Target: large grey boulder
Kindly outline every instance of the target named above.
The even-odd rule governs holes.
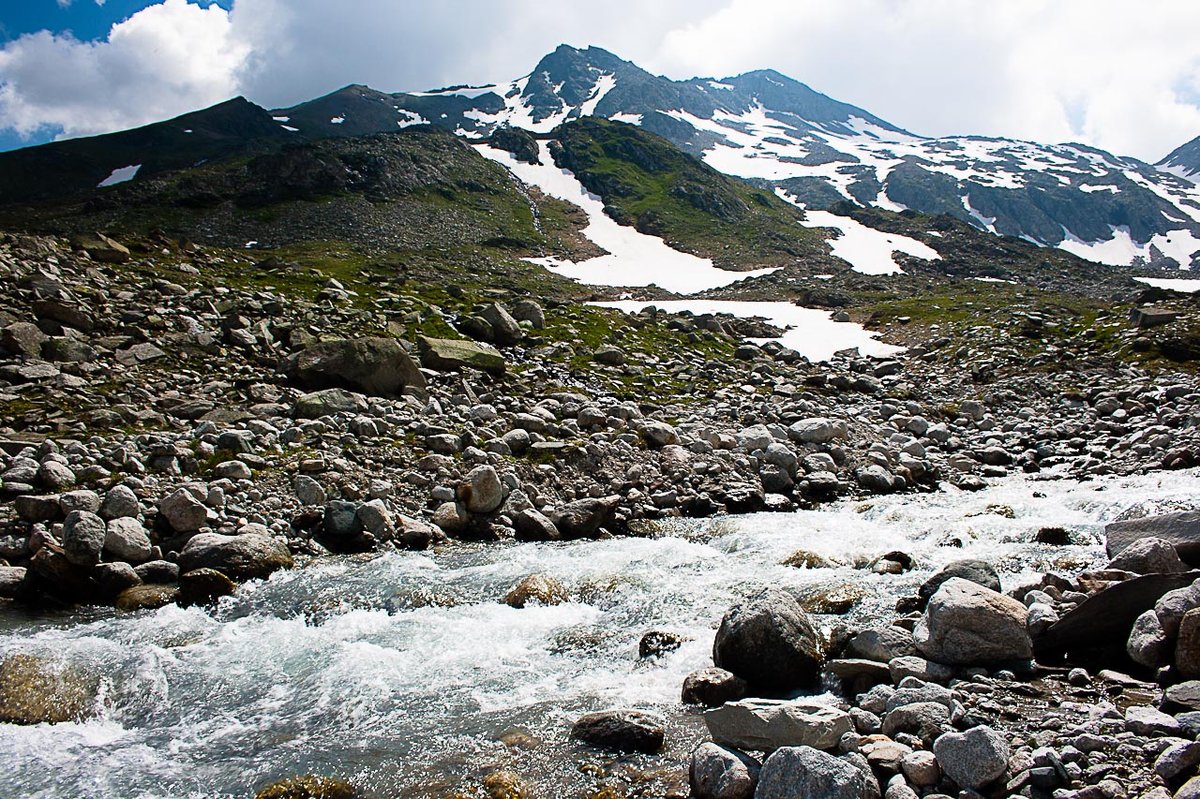
[[[104,551],[115,559],[134,564],[138,564],[150,559],[153,551],[153,546],[146,529],[137,519],[129,517],[119,517],[108,521],[105,539],[103,547]]]
[[[414,361],[395,339],[384,337],[365,337],[356,339],[342,339],[317,343],[290,357],[284,367],[285,373],[309,389],[345,388],[377,396],[399,396],[405,388],[425,389],[426,379]]]
[[[1174,546],[1166,540],[1155,537],[1146,537],[1133,542],[1110,561],[1106,568],[1127,571],[1139,574],[1164,573],[1184,573],[1189,569],[1180,558]]]
[[[838,438],[845,438],[848,433],[847,425],[844,421],[817,417],[801,420],[794,423],[788,428],[788,435],[791,440],[798,443],[815,444],[826,444]]]
[[[984,665],[1032,658],[1032,643],[1026,626],[1028,609],[1020,602],[970,581],[952,577],[944,583],[932,597],[924,615],[914,630],[914,640],[919,651],[931,660],[950,665]]]
[[[473,368],[497,376],[503,375],[506,370],[506,360],[500,352],[491,346],[466,340],[433,338],[422,336],[417,339],[422,366],[439,371]]]
[[[692,754],[689,776],[693,799],[753,799],[761,765],[748,755],[737,750],[725,748],[714,743],[707,742],[700,745]]]
[[[1155,669],[1166,665],[1170,662],[1172,653],[1169,640],[1154,610],[1148,610],[1137,618],[1127,640],[1126,652],[1133,661],[1148,668]]]
[[[602,527],[612,521],[616,509],[621,501],[619,495],[602,498],[584,498],[567,503],[547,513],[548,517],[560,533],[561,538],[568,540],[594,537]]]
[[[724,616],[714,641],[713,656],[715,665],[729,671],[746,680],[754,689],[770,692],[781,692],[812,687],[818,679],[823,656],[823,641],[819,632],[793,597],[784,591],[768,589],[733,606]]]
[[[524,337],[524,333],[515,318],[502,306],[497,303],[490,303],[479,312],[479,316],[489,324],[491,329],[492,339],[498,346],[511,346],[516,344]]]
[[[328,388],[304,394],[297,399],[294,409],[295,417],[302,419],[315,419],[340,413],[353,413],[367,410],[368,404],[365,397],[361,394],[340,388]]]
[[[159,511],[175,531],[181,533],[193,532],[198,530],[206,523],[208,511],[205,505],[198,500],[192,493],[185,488],[180,488],[161,499],[158,505]]]
[[[109,520],[126,517],[137,517],[141,511],[141,504],[137,496],[131,488],[123,484],[118,484],[110,489],[105,496],[99,512],[102,517]]]
[[[714,741],[731,747],[761,751],[771,751],[786,746],[806,746],[826,750],[835,748],[842,736],[854,729],[850,714],[830,705],[806,699],[788,700],[746,699],[728,703],[704,713],[704,720]]]
[[[241,580],[266,577],[278,569],[292,567],[293,561],[286,545],[269,536],[251,533],[240,535],[228,536],[215,533],[205,533],[192,537],[180,552],[178,560],[181,573],[203,568],[214,569],[233,579]]]
[[[499,508],[504,499],[504,488],[494,467],[487,465],[480,465],[471,470],[457,490],[458,499],[470,513],[489,514]]]
[[[1182,559],[1193,564],[1200,562],[1200,510],[1177,513],[1164,514],[1137,519],[1109,523],[1105,528],[1107,553],[1111,557],[1116,557],[1137,540],[1150,537],[1162,539],[1173,545]]]
[[[1008,766],[1010,751],[1008,742],[1003,734],[989,727],[978,726],[964,732],[946,733],[935,741],[932,748],[943,773],[964,789],[979,790],[1003,776]]]
[[[857,633],[849,642],[846,649],[846,657],[859,658],[887,663],[894,658],[916,654],[911,631],[895,626],[882,626],[878,628],[868,628]]]
[[[62,546],[66,559],[77,566],[90,566],[99,562],[106,538],[106,526],[104,520],[96,514],[86,511],[72,511],[64,520],[62,534]]]
[[[755,799],[873,799],[879,795],[878,786],[869,784],[867,776],[852,763],[811,747],[785,747],[775,751],[763,764],[759,777],[758,787],[754,795]]]

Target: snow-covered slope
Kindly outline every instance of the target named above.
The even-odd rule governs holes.
[[[287,126],[313,136],[361,135],[424,121],[479,140],[505,124],[545,134],[569,119],[591,114],[631,123],[665,137],[725,173],[774,185],[810,209],[825,210],[841,202],[950,214],[990,232],[1017,237],[1111,263],[1144,262],[1167,268],[1189,267],[1200,250],[1200,189],[1188,179],[1200,163],[1174,154],[1160,168],[1081,145],[1038,143],[967,136],[932,138],[917,136],[851,105],[841,103],[779,73],[766,69],[719,80],[700,78],[678,81],[656,76],[599,48],[576,49],[563,45],[542,59],[529,75],[508,83],[386,95],[357,85],[275,114],[288,117]]]
[[[551,258],[531,259],[570,278],[594,285],[641,287],[655,285],[672,292],[686,294],[729,285],[743,279],[770,273],[775,269],[734,272],[715,267],[712,261],[673,249],[659,238],[642,233],[632,227],[620,225],[605,213],[602,201],[587,191],[573,174],[555,165],[546,143],[540,142],[540,164],[530,164],[517,160],[511,153],[481,144],[475,147],[483,156],[502,164],[524,183],[538,187],[544,193],[580,207],[588,217],[588,225],[582,231],[583,235],[609,253],[577,263]]]

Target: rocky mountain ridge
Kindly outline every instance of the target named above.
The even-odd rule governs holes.
[[[486,136],[505,125],[546,133],[567,119],[595,115],[637,124],[668,139],[723,172],[787,191],[795,201],[818,210],[843,201],[888,209],[950,214],[990,232],[1022,238],[1110,264],[1141,263],[1171,269],[1190,266],[1200,246],[1200,196],[1192,182],[1134,159],[1075,144],[1050,145],[974,136],[930,138],[914,135],[859,108],[832,99],[776,71],[761,70],[719,80],[696,78],[680,82],[658,77],[599,48],[576,49],[564,45],[541,60],[529,76],[503,84],[388,95],[357,85],[273,114],[303,135],[338,136],[423,123],[443,127],[472,138]]]

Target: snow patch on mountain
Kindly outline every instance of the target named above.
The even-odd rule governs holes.
[[[1183,279],[1165,278],[1133,277],[1134,280],[1144,283],[1153,287],[1184,293],[1195,293],[1200,292],[1200,279]]]
[[[854,271],[870,275],[900,274],[904,271],[895,261],[893,255],[898,252],[924,260],[941,260],[940,254],[924,243],[903,235],[885,233],[866,226],[853,219],[828,212],[808,210],[802,225],[813,228],[833,228],[841,233],[838,237],[825,240],[831,247],[831,254],[848,262]]]
[[[120,184],[132,180],[143,165],[137,164],[114,169],[108,177],[98,183],[97,188],[107,187]]]
[[[396,108],[399,118],[397,121],[398,126],[401,128],[409,127],[415,125],[429,124],[429,121],[417,113],[400,108]]]
[[[709,300],[681,300],[677,301],[622,301],[591,303],[596,306],[615,308],[633,315],[652,305],[670,313],[689,312],[695,314],[727,314],[741,318],[760,318],[775,326],[784,328],[785,332],[778,339],[750,339],[760,344],[772,340],[776,340],[812,361],[828,361],[837,352],[856,347],[861,355],[882,358],[894,356],[904,349],[877,341],[878,333],[868,331],[856,323],[833,321],[828,311],[803,307],[787,302],[764,302]]]
[[[591,116],[595,114],[596,107],[599,103],[616,85],[616,77],[612,74],[602,74],[598,79],[590,94],[588,99],[579,108],[579,116]]]
[[[745,272],[732,272],[715,267],[711,260],[672,249],[662,239],[644,234],[632,227],[620,225],[605,213],[601,199],[587,191],[571,172],[555,166],[547,142],[539,142],[540,164],[530,164],[519,161],[509,152],[481,144],[473,145],[481,155],[503,165],[524,183],[535,186],[548,195],[571,203],[581,208],[588,217],[588,224],[582,232],[586,238],[609,253],[577,263],[554,258],[528,259],[570,278],[594,285],[617,286],[644,286],[655,285],[672,292],[686,294],[726,286],[747,278],[771,273],[776,269],[764,269]]]
[[[1064,229],[1065,240],[1058,247],[1086,259],[1109,265],[1127,265],[1139,260],[1152,262],[1156,250],[1163,256],[1174,261],[1182,269],[1190,269],[1194,257],[1200,250],[1200,239],[1189,230],[1179,230],[1153,236],[1146,244],[1139,244],[1133,240],[1128,227],[1112,227],[1112,238],[1105,240],[1086,242]]]

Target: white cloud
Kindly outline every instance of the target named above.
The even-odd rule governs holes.
[[[658,61],[673,72],[704,70],[733,73],[769,65],[839,99],[855,103],[894,123],[928,135],[971,133],[1049,141],[1075,140],[1153,161],[1200,132],[1200,42],[1193,34],[1200,24],[1200,4],[1187,0],[1148,0],[1133,6],[1123,0],[1007,0],[1003,2],[964,2],[957,0],[730,0],[722,10],[667,33]]]
[[[23,37],[0,48],[0,119],[21,132],[58,124],[72,135],[120,128],[162,118],[240,94],[269,107],[292,104],[353,82],[391,91],[510,79],[528,71],[539,57],[561,42],[598,45],[670,77],[719,76],[768,66],[916,132],[931,135],[972,133],[1050,141],[1079,141],[1153,161],[1200,132],[1200,4],[1190,0],[1144,0],[1134,8],[1125,0],[663,0],[607,0],[603,4],[547,3],[542,0],[458,0],[453,3],[399,3],[387,0],[235,0],[232,12],[178,0],[163,0],[114,27],[106,41],[91,44],[45,33]]]
[[[61,127],[66,135],[84,135],[130,127],[171,116],[224,100],[238,92],[238,73],[250,49],[233,37],[227,13],[215,6],[205,9],[182,0],[163,0],[113,27],[105,41],[81,42],[68,35],[57,36],[45,31],[22,36],[0,48],[0,120],[25,136],[47,127]]]

